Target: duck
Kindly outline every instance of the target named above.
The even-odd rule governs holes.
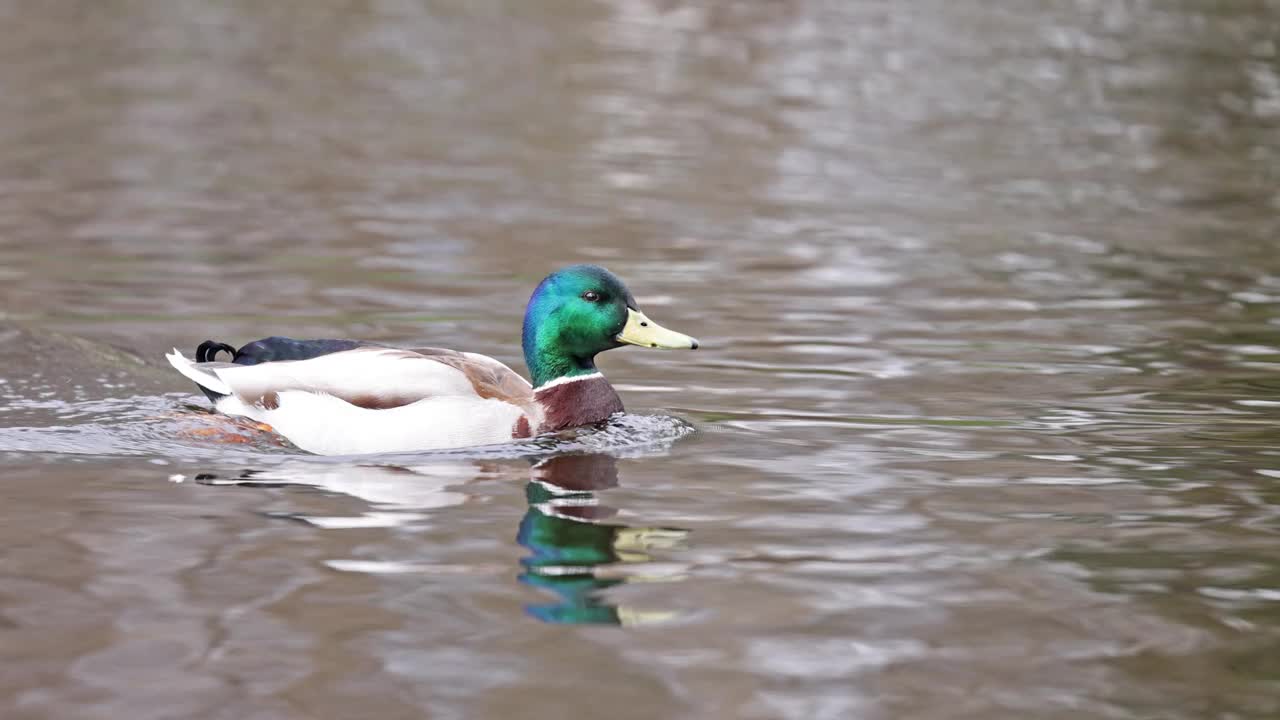
[[[301,450],[320,455],[356,455],[448,449],[499,444],[601,422],[624,410],[620,397],[594,363],[598,353],[630,345],[658,349],[698,349],[697,339],[663,327],[646,316],[623,281],[602,266],[582,264],[565,267],[545,277],[532,293],[525,310],[521,336],[523,354],[530,376],[528,380],[498,360],[481,354],[438,348],[399,348],[364,341],[335,339],[302,340],[272,336],[239,347],[207,339],[196,348],[194,362],[175,348],[166,358],[181,375],[194,382],[220,413],[265,425]],[[219,353],[228,353],[231,359],[218,361]]]

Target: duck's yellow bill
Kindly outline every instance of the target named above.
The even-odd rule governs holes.
[[[615,337],[619,342],[644,347],[666,349],[696,349],[699,345],[696,339],[686,335],[666,329],[650,320],[639,310],[628,308],[628,318],[623,330]]]

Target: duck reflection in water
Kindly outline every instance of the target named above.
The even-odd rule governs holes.
[[[603,591],[629,582],[678,580],[680,576],[626,572],[624,566],[653,563],[651,552],[682,548],[688,531],[672,528],[634,527],[603,522],[617,514],[617,510],[600,504],[593,492],[618,486],[616,458],[601,454],[557,456],[536,463],[525,492],[529,506],[518,530],[517,541],[531,552],[521,562],[524,569],[518,579],[527,585],[554,592],[559,601],[528,605],[525,610],[533,617],[551,623],[636,625],[673,619],[677,613],[661,610],[642,610],[610,602]]]
[[[561,624],[611,624],[628,626],[672,620],[678,613],[648,606],[642,609],[612,601],[607,590],[631,583],[679,581],[682,575],[653,556],[684,547],[688,532],[677,528],[635,527],[607,522],[619,512],[600,503],[597,492],[618,486],[617,458],[604,454],[573,454],[542,459],[534,463],[526,489],[527,508],[515,538],[529,552],[520,562],[519,582],[554,594],[554,601],[525,605],[527,614],[542,621]],[[264,470],[249,470],[230,478],[204,473],[195,479],[204,484],[259,487],[304,486],[363,499],[372,506],[357,517],[297,513],[283,516],[325,529],[396,527],[428,517],[422,513],[465,505],[470,497],[462,488],[471,479],[503,477],[502,464],[459,461],[408,466],[374,465],[346,466],[299,464]],[[432,572],[432,566],[418,563],[335,560],[329,566],[349,571],[386,572]]]

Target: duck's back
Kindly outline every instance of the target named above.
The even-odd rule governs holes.
[[[196,351],[196,362],[209,362],[214,361],[218,352],[227,351],[232,357],[231,362],[240,365],[254,365],[267,362],[307,360],[326,355],[362,347],[377,347],[376,343],[345,339],[323,339],[301,340],[277,336],[273,336],[251,342],[237,349],[229,345],[211,340],[207,340],[199,345]]]

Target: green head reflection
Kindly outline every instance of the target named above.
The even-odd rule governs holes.
[[[688,532],[680,529],[632,527],[603,521],[615,515],[617,511],[599,504],[594,492],[617,485],[616,459],[606,455],[574,455],[552,458],[535,465],[531,482],[525,487],[529,507],[519,526],[517,541],[531,552],[521,562],[523,570],[518,579],[524,584],[554,593],[556,601],[525,606],[528,613],[535,618],[551,623],[633,625],[672,619],[676,613],[662,610],[640,610],[611,602],[606,589],[638,581],[672,581],[680,578],[668,575],[642,574],[643,564],[653,562],[653,552],[680,548]]]

